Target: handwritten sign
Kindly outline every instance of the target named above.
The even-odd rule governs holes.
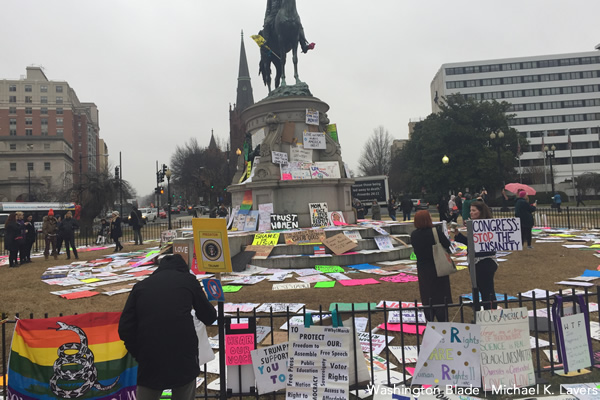
[[[342,254],[350,250],[356,248],[357,244],[351,240],[342,233],[333,236],[329,238],[324,239],[323,242],[329,249],[337,255]]]
[[[258,231],[265,231],[270,229],[270,216],[273,211],[273,203],[267,203],[263,204],[259,204],[259,222]]]
[[[323,243],[323,241],[326,237],[324,230],[320,229],[307,229],[305,230],[297,231],[286,233],[284,235],[286,244],[316,244]]]
[[[316,162],[311,165],[310,168],[311,179],[337,179],[341,178],[339,162],[335,161],[328,161],[326,162]]]
[[[272,289],[273,290],[288,290],[305,289],[309,289],[311,284],[302,282],[300,283],[289,283],[273,284]]]
[[[271,224],[271,230],[279,230],[298,229],[299,227],[298,214],[271,214],[270,218]]]
[[[315,132],[303,131],[303,142],[304,148],[309,149],[326,149],[326,143],[325,134],[322,132]]]
[[[257,385],[258,393],[263,394],[273,392],[282,389],[286,387],[288,359],[288,342],[258,349],[251,351],[252,362]]]
[[[349,328],[343,327],[336,328],[321,326],[313,326],[309,328],[302,326],[290,326],[288,357],[288,367],[286,394],[286,399],[346,399],[350,398],[349,389],[349,378],[350,343],[351,337]]]
[[[173,244],[173,254],[179,254],[188,265],[189,259],[189,254],[190,246],[188,242],[182,242],[174,241]]]
[[[290,162],[312,163],[313,159],[312,158],[313,153],[312,149],[307,149],[300,146],[294,146],[290,148]]]
[[[306,109],[306,118],[305,123],[309,125],[319,125],[319,111],[316,110]]]
[[[311,227],[323,227],[328,226],[329,222],[328,215],[328,210],[327,203],[309,203],[309,209],[311,220]]]
[[[177,231],[175,230],[166,230],[161,232],[161,246],[170,242],[177,237]]]
[[[521,231],[521,223],[520,218],[501,218],[497,219],[483,219],[473,220],[473,236],[475,247],[475,252],[504,251],[509,251],[522,250]]]
[[[271,152],[272,158],[272,163],[275,164],[287,164],[288,160],[287,153],[283,152],[279,152],[273,151]]]
[[[226,365],[245,365],[252,364],[251,351],[254,350],[254,335],[250,333],[246,334],[242,334],[226,335]]]
[[[435,323],[429,322],[420,349],[419,356],[411,384],[424,384],[444,386],[448,385],[481,387],[480,356],[480,331],[479,326],[472,324],[450,323]]]
[[[261,233],[259,234],[255,234],[253,240],[252,245],[266,245],[273,246],[277,245],[279,239],[280,233]]]
[[[592,362],[590,354],[591,346],[591,342],[587,335],[586,322],[585,315],[581,313],[560,318],[560,342],[564,356],[563,360],[565,365],[565,372],[586,368],[591,366]]]
[[[477,323],[480,327],[481,366],[484,390],[492,390],[502,388],[524,387],[536,384],[531,351],[529,344],[529,323],[527,307],[518,308],[499,310],[485,310],[477,313]]]
[[[373,238],[375,241],[377,245],[380,250],[391,250],[395,249],[391,241],[390,236],[377,236]]]

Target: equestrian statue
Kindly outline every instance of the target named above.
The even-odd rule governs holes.
[[[314,47],[314,43],[309,44],[305,37],[301,21],[296,8],[296,0],[267,0],[267,5],[264,22],[263,29],[253,38],[260,47],[261,57],[259,64],[259,73],[263,78],[264,83],[271,93],[271,63],[276,67],[275,88],[286,86],[285,75],[286,54],[291,50],[296,84],[300,83],[297,66],[298,59],[297,54],[297,48],[299,43],[303,54]]]

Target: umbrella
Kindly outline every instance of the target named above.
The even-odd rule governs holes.
[[[536,190],[529,186],[521,183],[508,183],[510,184],[506,184],[504,188],[509,191],[513,193],[517,194],[519,190],[521,190],[525,191],[527,195],[534,195],[536,194]]]

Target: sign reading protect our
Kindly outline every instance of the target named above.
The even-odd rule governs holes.
[[[199,255],[199,269],[206,272],[232,272],[232,267],[225,219],[217,219],[195,218],[192,221],[196,254]]]

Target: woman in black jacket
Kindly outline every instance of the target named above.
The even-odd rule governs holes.
[[[496,251],[488,252],[475,252],[475,258],[476,278],[477,288],[480,294],[484,309],[496,309],[496,297],[494,285],[494,276],[498,266],[496,259]],[[491,211],[487,205],[482,201],[473,201],[470,205],[470,219],[474,220],[479,219],[489,219],[493,218]],[[451,230],[455,235],[455,241],[468,245],[468,238],[460,233],[456,233],[456,227]]]
[[[447,249],[450,247],[450,242],[439,226],[434,228],[430,214],[427,210],[421,210],[416,213],[414,219],[414,225],[416,229],[411,234],[411,243],[414,252],[417,258],[417,267],[419,288],[421,301],[424,306],[438,306],[452,303],[451,289],[449,276],[438,277],[433,255],[433,245],[436,244],[433,233],[433,229],[437,229],[437,235],[441,244]],[[425,308],[425,315],[428,321],[433,321],[435,316],[439,322],[444,322],[448,321],[447,313],[445,307]]]
[[[9,250],[9,267],[13,268],[20,266],[17,260],[17,256],[19,247],[18,243],[19,239],[18,239],[21,234],[21,228],[17,222],[15,213],[11,213],[7,219],[5,223],[5,230],[4,243],[5,249]]]
[[[114,252],[117,252],[123,249],[123,247],[120,242],[120,239],[122,235],[121,220],[120,216],[118,211],[113,211],[110,226],[110,236],[114,241],[116,246]]]
[[[78,259],[78,255],[76,247],[74,242],[74,238],[75,230],[79,228],[79,226],[76,220],[72,218],[72,214],[69,210],[65,215],[65,217],[61,224],[61,228],[60,230],[62,234],[66,249],[67,259],[70,259],[70,250],[72,247],[75,259]]]
[[[25,221],[25,227],[26,231],[25,240],[25,253],[24,251],[25,262],[31,263],[31,251],[32,247],[36,240],[36,230],[33,221],[33,215],[28,215]]]

